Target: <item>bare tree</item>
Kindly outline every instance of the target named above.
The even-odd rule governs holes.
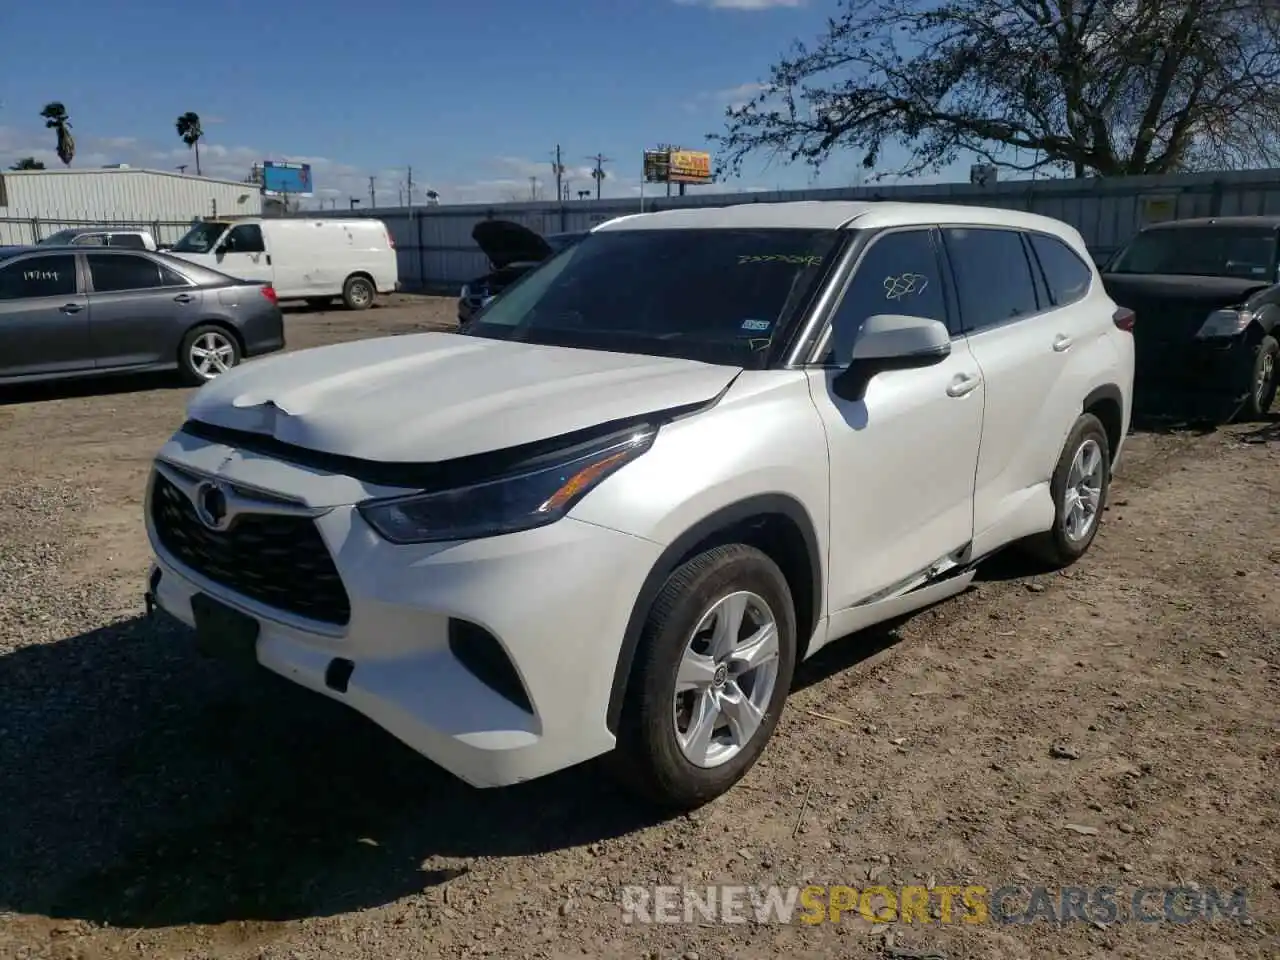
[[[878,170],[886,145],[904,147],[907,159],[893,171],[878,171],[875,178],[941,169],[964,153],[1005,168],[1027,171],[1045,167],[1108,176],[1272,165],[1280,155],[1280,6],[1273,0],[840,0],[838,12],[815,45],[798,44],[771,69],[770,81],[752,102],[726,110],[726,131],[712,135],[728,173],[739,173],[746,157],[761,152],[818,168],[837,150],[854,149],[867,171]]]

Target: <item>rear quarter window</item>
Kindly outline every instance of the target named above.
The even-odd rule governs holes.
[[[1092,270],[1068,245],[1058,238],[1045,234],[1030,233],[1028,237],[1047,283],[1052,304],[1057,307],[1067,306],[1084,298],[1090,289],[1093,276]]]

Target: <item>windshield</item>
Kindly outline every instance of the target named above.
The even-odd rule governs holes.
[[[770,351],[812,299],[842,236],[841,231],[786,229],[641,229],[592,233],[528,273],[460,330],[466,335],[661,356],[672,356],[725,365],[759,367],[767,362]]]
[[[1271,283],[1277,281],[1276,231],[1266,228],[1193,227],[1184,229],[1159,229],[1141,233],[1121,252],[1110,266],[1109,272],[1123,274],[1189,275],[1264,280]]]
[[[228,224],[224,222],[207,221],[196,224],[171,248],[171,252],[178,253],[207,253],[211,251],[219,238],[227,228]]]
[[[39,241],[37,245],[70,245],[79,234],[79,231],[72,229],[57,232]]]

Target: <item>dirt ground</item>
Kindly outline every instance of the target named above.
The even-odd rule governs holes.
[[[842,957],[946,958],[1117,957],[1211,960],[1280,956],[1280,653],[1280,424],[1132,435],[1104,528],[1088,558],[1063,575],[1031,575],[1011,561],[995,561],[974,590],[888,631],[850,638],[804,665],[776,737],[758,766],[733,792],[694,815],[661,822],[617,792],[592,764],[507,791],[476,791],[461,785],[348,710],[267,675],[238,676],[197,657],[183,631],[141,619],[147,549],[140,514],[149,459],[179,422],[189,393],[161,379],[0,392],[0,958],[308,958],[513,957],[689,958]],[[1144,885],[1247,890],[1248,919],[1136,922],[874,924],[852,913],[837,924],[623,924],[619,890],[637,883],[735,884],[1116,887],[1120,903]],[[370,313],[291,312],[290,348],[448,325],[450,301],[404,298]]]

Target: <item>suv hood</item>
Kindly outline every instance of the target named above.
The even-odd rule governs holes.
[[[501,220],[480,221],[473,229],[471,236],[497,270],[515,263],[538,263],[552,255],[552,250],[545,240],[537,233],[519,223]]]
[[[360,341],[257,359],[226,373],[199,389],[188,405],[189,418],[218,427],[251,432],[314,451],[381,463],[431,463],[532,443],[615,421],[713,400],[731,383],[742,369],[683,360],[509,342],[436,332]]]

